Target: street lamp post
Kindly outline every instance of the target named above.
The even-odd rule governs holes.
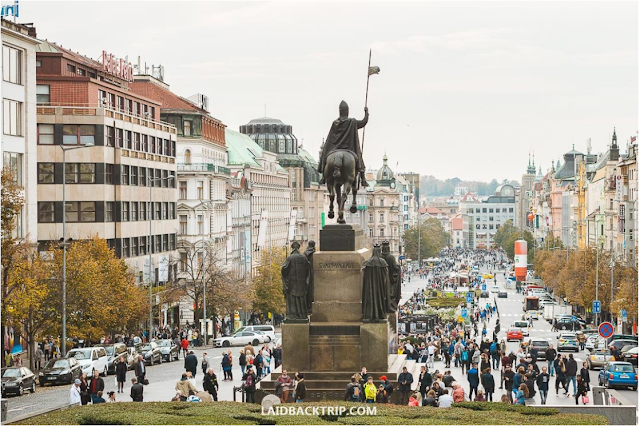
[[[153,297],[152,292],[153,281],[152,274],[153,267],[152,254],[152,223],[153,213],[152,190],[154,182],[158,181],[174,179],[175,175],[171,174],[166,177],[153,178],[152,179],[148,173],[147,178],[150,192],[149,203],[149,207],[147,212],[149,219],[149,231],[148,244],[149,268],[148,272],[149,282],[149,300],[150,304],[149,309],[149,326],[147,340],[151,341],[153,325],[153,305],[152,301]]]
[[[91,147],[94,146],[94,142],[89,142],[83,145],[71,147],[64,147],[63,145],[59,145],[62,151],[63,161],[63,180],[62,184],[63,194],[62,206],[63,230],[62,244],[63,252],[63,268],[62,291],[62,340],[61,353],[63,357],[66,356],[66,250],[68,243],[66,239],[66,152],[72,150]]]

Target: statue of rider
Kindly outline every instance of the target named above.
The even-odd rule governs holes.
[[[318,168],[318,172],[323,174],[320,184],[325,184],[324,169],[328,155],[335,150],[347,150],[351,152],[356,156],[357,162],[357,170],[360,175],[360,182],[363,187],[369,186],[365,179],[365,168],[358,136],[358,129],[362,128],[367,124],[369,116],[368,110],[365,106],[365,116],[363,120],[358,120],[348,117],[349,113],[349,108],[347,103],[343,100],[340,104],[339,109],[339,118],[333,122],[328,136],[323,146]]]

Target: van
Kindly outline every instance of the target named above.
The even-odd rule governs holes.
[[[275,328],[271,325],[250,325],[241,328],[236,331],[237,332],[249,331],[254,332],[260,332],[264,334],[268,337],[267,341],[270,342],[275,340]]]
[[[70,350],[67,354],[66,358],[75,358],[82,367],[82,372],[87,374],[89,377],[93,376],[93,371],[99,371],[100,375],[107,376],[108,372],[108,356],[104,347],[91,347],[87,348],[79,348]]]

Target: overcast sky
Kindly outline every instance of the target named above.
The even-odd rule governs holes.
[[[380,66],[382,73],[371,77],[369,92],[370,121],[367,127],[364,155],[368,168],[379,168],[385,151],[393,170],[484,181],[507,178],[519,180],[526,168],[528,154],[535,151],[536,165],[542,164],[544,171],[573,146],[585,152],[587,139],[591,137],[594,153],[606,150],[614,125],[623,148],[638,128],[638,2],[620,2],[293,2],[35,2],[20,0],[20,22],[34,22],[39,36],[97,59],[104,49],[117,56],[165,66],[165,81],[181,97],[203,92],[209,97],[211,114],[235,130],[250,120],[267,114],[293,126],[294,133],[314,155],[337,115],[339,102],[344,99],[357,119],[363,116],[369,47],[373,49],[372,65]]]

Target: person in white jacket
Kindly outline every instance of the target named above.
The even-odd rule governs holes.
[[[70,389],[70,405],[79,404],[81,403],[81,399],[80,388],[81,381],[77,378],[74,383],[72,385]]]

